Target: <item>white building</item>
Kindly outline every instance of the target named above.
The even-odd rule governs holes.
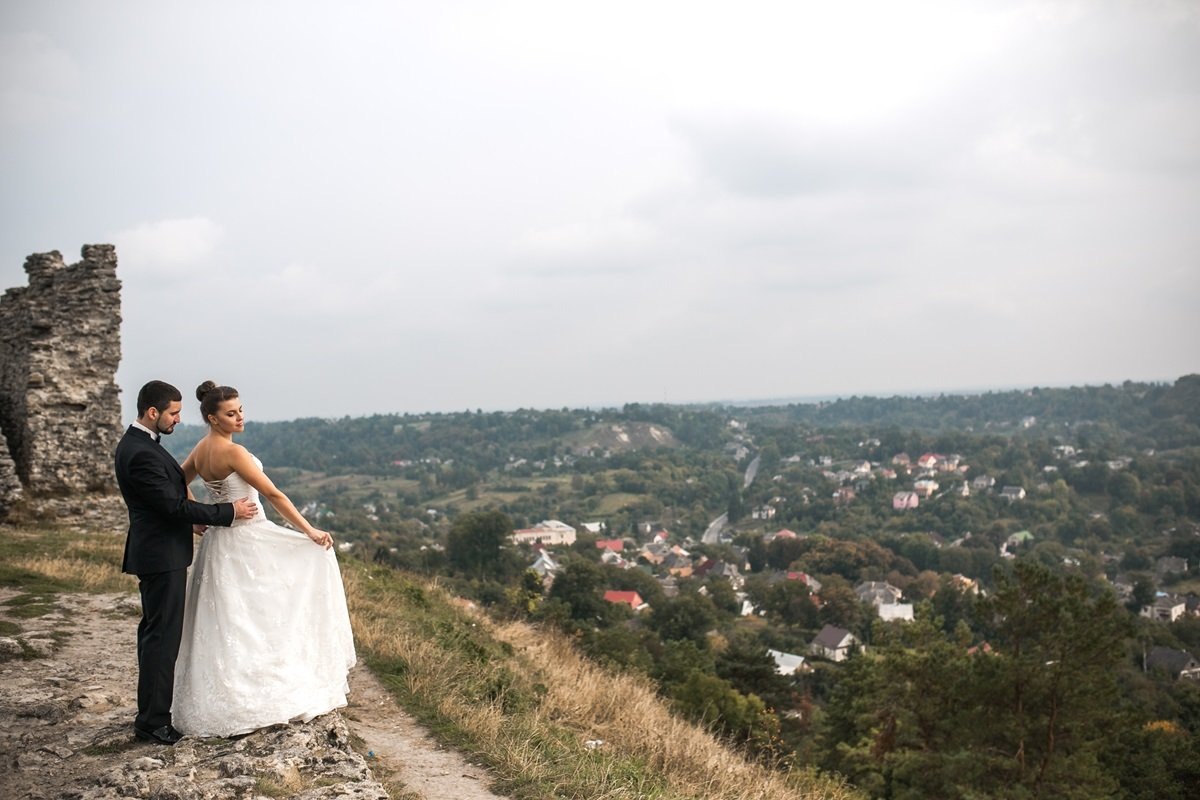
[[[804,657],[799,655],[768,649],[768,654],[775,662],[776,668],[776,672],[781,675],[792,675],[799,671],[804,671]]]
[[[539,542],[545,545],[572,545],[576,540],[576,529],[558,520],[546,520],[533,527],[514,531],[511,538],[514,543],[521,544],[531,544]]]

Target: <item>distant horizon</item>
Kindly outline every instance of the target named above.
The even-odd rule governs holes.
[[[247,414],[247,423],[261,422],[265,423],[288,422],[307,419],[335,420],[345,418],[353,419],[374,416],[409,416],[444,415],[481,412],[486,414],[524,411],[545,412],[566,409],[570,411],[593,411],[618,410],[628,405],[661,405],[683,407],[719,406],[748,408],[793,405],[808,405],[854,398],[888,399],[898,397],[916,398],[977,396],[990,393],[1021,392],[1037,389],[1062,389],[1119,386],[1127,382],[1156,385],[1172,385],[1191,372],[1171,378],[1124,378],[1114,381],[1047,383],[1002,386],[998,385],[905,391],[854,392],[831,394],[788,395],[777,397],[678,401],[660,400],[630,400],[614,403],[556,406],[530,406],[462,408],[417,411],[385,410],[330,415],[312,414],[278,418]],[[201,422],[188,419],[189,411],[195,412],[196,403],[187,399],[192,394],[177,386],[185,394],[183,426],[201,426]],[[133,418],[127,409],[125,422]],[[129,394],[122,386],[122,395]]]

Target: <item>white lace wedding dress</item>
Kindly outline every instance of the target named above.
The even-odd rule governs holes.
[[[189,578],[181,646],[175,672],[172,724],[184,734],[227,737],[294,720],[305,721],[346,704],[347,674],[356,659],[342,580],[334,552],[319,546],[302,533],[269,522],[260,506],[257,518],[234,521],[232,528],[210,527],[202,538]],[[230,502],[246,496],[258,503],[258,493],[235,472],[222,481],[204,482],[215,502]]]

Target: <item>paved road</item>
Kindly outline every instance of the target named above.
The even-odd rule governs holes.
[[[761,460],[761,456],[756,456],[748,465],[744,475],[744,482],[743,489],[748,488],[754,480],[758,472]]]
[[[703,535],[701,541],[706,544],[718,544],[720,540],[720,535],[728,524],[728,514],[725,513],[712,521]]]

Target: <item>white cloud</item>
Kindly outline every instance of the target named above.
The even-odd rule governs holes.
[[[110,240],[115,243],[123,272],[149,274],[161,277],[173,273],[184,274],[196,267],[207,264],[216,251],[224,235],[222,227],[206,217],[194,217],[144,222],[112,234]]]

